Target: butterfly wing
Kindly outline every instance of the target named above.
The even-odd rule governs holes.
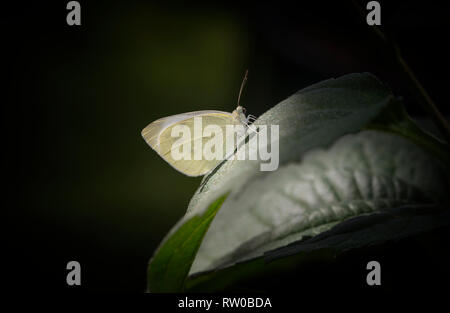
[[[197,137],[194,136],[194,117],[202,117],[202,129],[211,124],[221,126],[222,134],[226,134],[226,125],[237,124],[238,122],[231,113],[219,111],[198,111],[171,116],[157,120],[150,124],[142,130],[142,135],[146,142],[166,161],[173,167],[184,174],[190,176],[201,176],[206,174],[218,165],[222,160],[207,160],[203,158],[200,160],[194,160],[195,150],[204,145],[205,138],[203,136]],[[191,160],[179,159],[173,159],[172,151],[179,148],[186,143],[191,147]],[[191,136],[185,140],[184,137],[178,138],[172,137],[172,128],[178,125],[182,125],[187,126],[190,130]],[[202,151],[196,151],[202,155]]]

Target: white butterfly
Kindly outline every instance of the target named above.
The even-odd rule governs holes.
[[[222,111],[206,110],[179,114],[159,119],[150,124],[142,130],[142,135],[145,140],[150,146],[154,150],[166,161],[173,167],[184,174],[191,176],[201,176],[206,174],[216,167],[222,161],[217,159],[209,160],[204,159],[198,160],[191,159],[189,160],[172,158],[172,149],[178,149],[179,145],[186,143],[172,136],[173,127],[182,125],[187,126],[194,134],[194,118],[201,117],[203,127],[210,125],[217,125],[222,129],[222,133],[226,135],[226,125],[243,125],[247,128],[249,122],[257,118],[251,115],[245,117],[245,108],[239,106],[231,113]],[[197,137],[191,136],[186,140],[190,140],[189,146],[192,147],[192,155],[195,155],[194,147],[196,146],[195,141],[202,141],[205,137]],[[227,136],[224,140],[231,140]]]

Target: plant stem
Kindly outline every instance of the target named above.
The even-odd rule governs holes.
[[[450,143],[450,126],[445,118],[441,113],[432,99],[428,93],[424,88],[411,69],[403,58],[400,51],[399,46],[393,43],[394,48],[396,57],[402,69],[409,79],[411,83],[416,89],[419,93],[421,97],[421,103],[423,107],[431,117],[441,133],[444,136],[447,143]]]
[[[372,28],[378,37],[384,44],[392,49],[398,64],[407,78],[410,84],[417,92],[419,102],[427,113],[429,114],[440,132],[444,137],[447,143],[450,143],[450,125],[439,110],[435,103],[420,82],[410,67],[406,62],[402,56],[399,46],[382,31],[377,25],[373,25]],[[353,5],[357,8],[361,16],[365,17],[365,13],[356,1],[357,0],[352,0]]]

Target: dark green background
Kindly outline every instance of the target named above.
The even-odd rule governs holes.
[[[78,260],[82,267],[82,290],[101,290],[144,291],[147,263],[158,243],[182,215],[201,178],[189,178],[175,171],[148,147],[140,135],[141,129],[156,118],[184,112],[208,109],[231,111],[235,108],[238,91],[245,68],[250,70],[249,79],[241,104],[252,114],[258,115],[298,90],[320,80],[353,72],[370,71],[391,86],[395,94],[403,96],[409,111],[416,116],[424,115],[395,65],[350,1],[310,3],[298,0],[295,5],[281,2],[250,4],[198,2],[179,2],[161,3],[138,1],[81,1],[83,25],[69,27],[66,23],[66,1],[8,5],[2,9],[2,47],[6,73],[3,85],[6,96],[2,109],[3,139],[9,144],[3,153],[6,158],[3,163],[6,183],[3,200],[6,217],[7,274],[12,288],[62,289],[70,289],[65,284],[66,262]],[[388,4],[381,0],[383,28],[395,35],[407,59],[443,111],[448,112],[442,104],[446,93],[449,48],[443,45],[448,26],[441,6],[403,1]]]

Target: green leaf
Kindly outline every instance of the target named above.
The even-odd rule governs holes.
[[[158,249],[149,264],[148,271],[148,292],[173,292],[182,291],[185,280],[201,242],[211,222],[219,209],[226,198],[225,194],[213,202],[201,216],[195,215],[183,219],[183,223]]]
[[[252,250],[254,254],[262,253],[265,249],[272,249],[296,240],[299,236],[317,234],[339,222],[336,218],[328,223],[319,223],[321,227],[315,228],[302,230],[307,222],[306,216],[297,215],[293,212],[300,207],[305,209],[313,215],[319,215],[321,207],[305,207],[314,191],[306,188],[322,188],[318,196],[324,198],[338,196],[332,186],[325,181],[317,181],[318,186],[305,187],[305,198],[291,191],[280,194],[272,194],[285,188],[283,184],[284,176],[289,177],[298,172],[290,167],[303,160],[306,154],[315,149],[328,146],[343,135],[359,131],[397,101],[390,91],[370,73],[348,75],[335,79],[330,79],[306,88],[283,101],[258,118],[254,125],[279,125],[280,168],[274,172],[261,172],[258,161],[226,161],[204,180],[189,204],[188,212],[202,212],[208,203],[219,194],[232,192],[221,211],[213,222],[200,248],[190,273],[208,270],[255,255],[247,255],[246,250]],[[369,206],[355,210],[361,213],[367,213],[374,208]],[[292,190],[299,189],[304,182],[291,183]],[[283,234],[290,232],[289,227],[299,229],[282,240]],[[345,181],[353,179],[344,172],[341,177]],[[276,225],[288,221],[291,226],[280,227]],[[352,212],[343,212],[342,218],[351,216]],[[350,155],[349,159],[357,161],[358,157]],[[312,179],[316,173],[310,173]],[[365,151],[357,151],[359,155]]]
[[[231,194],[216,217],[202,243],[190,272],[193,273],[225,267],[260,256],[267,252],[306,238],[321,234],[349,218],[383,211],[402,206],[429,205],[448,202],[449,175],[442,163],[411,142],[399,136],[375,131],[364,131],[357,134],[348,135],[341,138],[328,149],[313,149],[303,155],[301,162],[291,162],[282,166],[276,171],[262,174],[247,181],[244,188]]]
[[[265,270],[284,270],[284,261],[271,262],[269,268],[262,257],[267,253],[324,233],[352,218],[370,215],[397,207],[433,206],[448,202],[447,186],[449,182],[448,165],[446,161],[445,146],[438,145],[409,124],[399,126],[404,119],[395,108],[398,102],[391,92],[370,73],[346,75],[337,79],[330,79],[304,89],[283,101],[258,118],[254,125],[279,125],[279,153],[280,167],[274,172],[261,172],[259,161],[224,161],[210,174],[205,177],[190,203],[185,217],[177,223],[164,240],[150,264],[149,273],[149,290],[154,291],[181,291],[188,271],[192,274],[214,270],[224,274],[225,281]],[[182,244],[186,225],[191,229],[191,218],[206,216],[211,209],[210,204],[223,194],[229,195],[216,216],[211,216],[209,229],[196,238],[194,247]],[[402,136],[372,130],[354,134],[367,126]],[[438,158],[434,158],[420,147],[432,152]],[[401,137],[413,139],[414,143]],[[245,144],[239,149],[247,149]],[[292,257],[286,258],[290,264]]]

